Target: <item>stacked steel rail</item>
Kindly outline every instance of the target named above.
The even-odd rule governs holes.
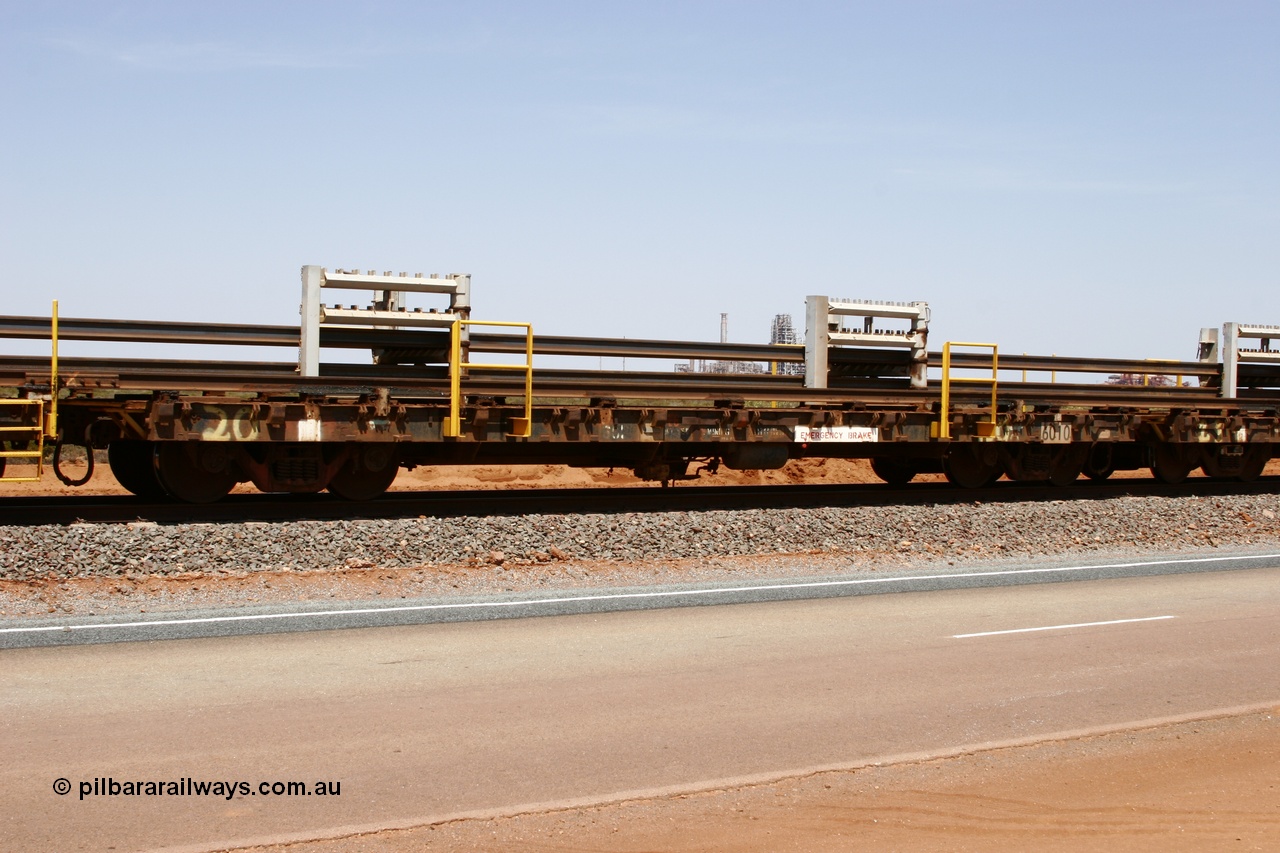
[[[797,457],[869,457],[876,472],[890,483],[908,482],[918,472],[943,471],[955,483],[973,488],[1002,477],[1067,484],[1083,473],[1099,479],[1117,468],[1149,467],[1164,482],[1179,482],[1198,466],[1213,477],[1256,478],[1280,439],[1280,358],[1269,349],[1280,328],[1227,324],[1220,344],[1215,329],[1203,332],[1196,362],[1024,356],[1001,353],[991,343],[970,351],[929,351],[928,305],[808,297],[804,346],[536,336],[526,324],[496,324],[471,319],[470,276],[394,276],[304,267],[301,325],[212,325],[195,323],[0,316],[0,338],[288,348],[296,359],[269,362],[64,357],[55,370],[49,359],[0,355],[0,399],[59,403],[60,423],[52,424],[38,406],[0,406],[0,429],[11,429],[6,451],[11,456],[33,453],[21,429],[52,438],[56,448],[69,444],[107,450],[113,474],[133,493],[188,501],[215,501],[242,480],[272,493],[328,490],[356,501],[382,494],[401,467],[432,464],[534,463],[626,468],[665,483],[720,466],[741,469],[776,468]],[[803,365],[803,372],[683,373],[661,367],[662,360]],[[541,366],[559,356],[659,360],[658,369],[626,372]],[[365,289],[373,292],[369,306],[323,306],[324,288]],[[320,360],[321,351],[369,350],[369,363]],[[446,296],[444,309],[409,309],[410,295]],[[1136,384],[1106,384],[1077,376],[1131,376]],[[482,332],[472,326],[524,326],[524,333]]]

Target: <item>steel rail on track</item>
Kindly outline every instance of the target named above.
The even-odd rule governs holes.
[[[219,324],[155,321],[126,321],[106,319],[59,318],[59,338],[64,340],[212,345],[298,346],[299,327],[243,324]],[[48,339],[51,333],[50,317],[0,316],[0,337],[19,339]]]
[[[300,335],[299,326],[281,325],[225,324],[73,318],[59,318],[59,335],[62,340],[207,345],[298,347]],[[543,335],[535,338],[534,353],[539,356],[620,357],[689,360],[804,363],[804,346]],[[1001,371],[1178,375],[1191,378],[1212,378],[1219,375],[1220,366],[1196,361],[1166,361],[1001,354]],[[321,345],[332,348],[447,350],[449,337],[446,332],[342,328],[322,328]],[[0,338],[47,339],[52,328],[49,317],[0,316]],[[470,337],[472,351],[524,355],[526,343],[522,335],[476,332]],[[890,363],[901,360],[898,353],[836,349],[832,354],[832,364],[878,356]],[[980,369],[989,366],[989,357],[972,353],[955,354],[951,360],[955,368]],[[930,352],[929,365],[936,368],[942,365],[942,353]]]
[[[400,398],[448,399],[448,374],[443,366],[421,367],[325,364],[320,377],[299,378],[292,363],[108,359],[62,359],[61,368],[67,387],[85,389],[105,388],[139,392],[199,390],[241,393],[346,397],[368,395],[383,387]],[[667,401],[666,406],[678,405],[678,400],[723,401],[733,405],[767,401],[811,403],[819,396],[823,405],[908,406],[928,409],[938,397],[938,381],[921,390],[877,379],[841,382],[819,392],[804,387],[802,377],[753,374],[697,374],[546,369],[537,371],[536,398],[618,399],[633,398]],[[1140,386],[1021,382],[1001,382],[999,399],[1033,405],[1061,404],[1085,406],[1173,409],[1211,406],[1217,402],[1216,389],[1205,387]],[[507,397],[524,399],[525,387],[506,373],[472,369],[466,392],[471,397]],[[48,376],[48,362],[38,357],[11,357],[0,362],[0,383],[20,385]],[[980,403],[990,392],[957,389],[956,398]],[[1253,405],[1280,405],[1274,394],[1249,397]]]
[[[0,497],[0,513],[10,525],[89,523],[130,523],[142,520],[168,524],[217,522],[381,519],[519,515],[531,513],[596,514],[699,510],[791,509],[823,507],[872,507],[919,504],[1037,503],[1049,500],[1104,500],[1125,497],[1164,497],[1275,494],[1280,477],[1270,476],[1248,483],[1194,478],[1174,487],[1148,479],[1082,480],[1068,486],[1004,481],[983,489],[965,490],[943,483],[922,482],[896,487],[881,483],[744,486],[693,485],[670,488],[623,486],[599,488],[390,492],[367,503],[345,501],[326,494],[236,494],[216,503],[201,505],[153,503],[132,496]]]
[[[107,319],[61,318],[58,331],[62,340],[182,344],[193,345],[247,345],[297,348],[301,334],[298,326],[111,320]],[[542,335],[535,338],[535,354],[546,356],[621,357],[649,358],[804,362],[803,347],[789,346],[635,339],[619,339]],[[321,346],[339,348],[448,349],[448,332],[322,327]],[[48,339],[51,327],[49,317],[0,316],[0,338]],[[471,348],[476,351],[524,355],[526,343],[523,336],[498,333],[473,333],[470,338]]]
[[[113,358],[63,358],[63,370],[70,388],[106,388],[127,391],[201,391],[287,395],[358,396],[383,387],[398,396],[432,399],[448,395],[446,366],[323,363],[320,377],[299,377],[294,362]],[[832,386],[818,392],[805,388],[801,377],[758,373],[727,373],[538,369],[536,392],[540,397],[681,399],[706,401],[807,403],[930,406],[939,393],[936,380],[924,389],[909,389],[904,382],[856,375],[857,364],[897,365],[901,353],[837,348],[831,352]],[[1055,404],[1172,409],[1205,406],[1217,399],[1217,390],[1204,380],[1216,380],[1221,366],[1202,362],[1011,355],[1001,357],[1001,372],[1174,375],[1201,380],[1199,386],[1120,386],[1098,383],[1000,380],[999,399],[1032,405]],[[213,345],[297,347],[298,326],[61,318],[58,333],[62,340]],[[581,356],[803,363],[804,347],[631,339],[543,336],[535,339],[534,356]],[[445,332],[334,328],[321,331],[324,346],[446,353],[449,338]],[[42,357],[0,356],[0,382],[13,386],[48,384],[49,365]],[[496,371],[469,370],[469,396],[523,397],[524,389]],[[45,338],[51,333],[50,317],[0,316],[0,337]],[[520,335],[475,333],[470,340],[472,352],[523,353],[526,342]],[[952,356],[954,369],[989,369],[989,355],[967,353]],[[1276,393],[1245,388],[1239,395],[1253,406],[1280,405]],[[958,399],[975,402],[982,394],[958,389]],[[929,366],[941,366],[941,353],[929,353]],[[839,375],[852,364],[853,375]]]

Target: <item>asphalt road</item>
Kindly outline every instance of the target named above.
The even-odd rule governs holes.
[[[12,649],[0,653],[0,723],[6,760],[0,768],[0,837],[11,850],[209,850],[258,840],[328,836],[365,828],[422,824],[450,814],[511,812],[531,804],[606,801],[631,792],[700,787],[1089,730],[1280,702],[1280,569],[1261,559],[1248,569],[738,604],[157,642]],[[85,795],[96,779],[129,782],[227,781],[258,791],[262,782],[338,783],[339,796]],[[69,794],[54,792],[58,779],[68,780]]]
[[[837,577],[815,577],[777,582],[725,583],[610,589],[581,589],[475,597],[427,598],[388,603],[384,600],[322,604],[304,603],[148,615],[52,616],[0,619],[0,649],[42,646],[233,636],[470,621],[780,601],[1018,585],[1235,570],[1280,565],[1280,554],[1239,552],[1216,555],[1083,564],[1042,560],[1030,565],[983,566],[979,564],[914,571],[863,572]]]

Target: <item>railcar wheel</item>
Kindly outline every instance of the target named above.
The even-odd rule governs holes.
[[[154,452],[154,465],[157,479],[167,493],[173,497],[188,503],[211,503],[225,496],[239,481],[238,472],[227,448],[221,444],[201,442],[160,442]]]
[[[381,495],[390,487],[398,473],[400,467],[396,448],[384,446],[370,446],[352,449],[346,462],[334,474],[327,487],[330,492],[345,500],[356,501],[371,500]]]
[[[980,488],[993,484],[1001,475],[994,448],[978,447],[966,444],[951,446],[944,460],[944,473],[949,482],[963,488]]]
[[[1087,451],[1082,445],[1074,444],[1062,447],[1054,456],[1050,464],[1048,481],[1055,487],[1065,487],[1070,485],[1078,479],[1085,464]]]
[[[886,483],[893,486],[901,486],[910,482],[917,472],[909,464],[880,457],[872,457],[870,462],[873,472]]]
[[[1195,466],[1186,453],[1178,445],[1169,443],[1159,443],[1152,446],[1150,470],[1153,476],[1160,482],[1171,485],[1176,485],[1184,482]]]
[[[108,462],[112,473],[121,486],[136,496],[152,500],[160,499],[166,496],[166,492],[157,478],[154,461],[155,447],[154,442],[131,440],[112,441],[108,447]]]
[[[1269,449],[1256,446],[1250,446],[1246,453],[1240,469],[1236,475],[1236,479],[1243,482],[1252,482],[1260,477],[1271,457]]]
[[[1270,448],[1261,445],[1250,444],[1248,445],[1227,445],[1206,448],[1201,470],[1209,477],[1217,479],[1232,479],[1244,482],[1252,482],[1261,475],[1270,456]]]
[[[1083,471],[1084,475],[1092,480],[1099,481],[1105,480],[1111,476],[1115,469],[1113,449],[1110,444],[1095,443],[1090,447]]]

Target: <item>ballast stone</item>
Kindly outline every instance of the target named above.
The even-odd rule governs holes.
[[[1118,498],[1099,501],[957,505],[524,516],[520,518],[430,518],[239,524],[183,524],[136,528],[128,524],[76,524],[64,526],[0,527],[6,546],[0,553],[0,579],[145,576],[194,571],[212,573],[357,568],[466,565],[480,555],[491,565],[537,564],[541,559],[628,561],[806,553],[976,555],[999,552],[1005,556],[1092,552],[1124,547],[1192,548],[1279,542],[1278,500],[1268,494],[1209,498]]]

